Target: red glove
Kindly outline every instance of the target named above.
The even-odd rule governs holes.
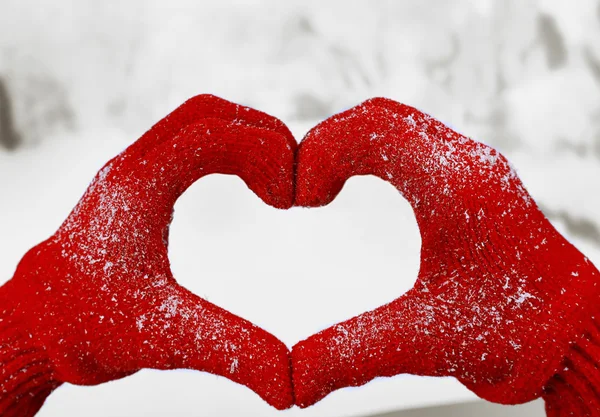
[[[321,123],[308,134],[298,150],[296,205],[323,206],[332,201],[350,176],[373,174],[393,184],[412,205],[422,237],[420,273],[413,289],[391,303],[327,329],[297,344],[292,351],[293,375],[297,405],[308,407],[340,387],[361,385],[378,376],[390,376],[402,373],[436,376],[454,376],[483,399],[506,404],[523,403],[543,395],[549,416],[600,416],[600,344],[598,271],[583,255],[556,231],[534,203],[506,159],[492,148],[462,136],[415,109],[386,99],[373,99]]]
[[[33,416],[51,392],[64,382],[92,385],[124,377],[144,368],[168,369],[189,368],[211,372],[248,386],[274,407],[284,410],[293,404],[289,355],[287,347],[269,333],[191,293],[177,284],[170,271],[167,249],[168,228],[176,198],[204,174],[219,173],[239,175],[254,192],[268,204],[283,209],[292,205],[295,142],[287,128],[278,120],[263,113],[210,96],[199,96],[188,101],[164,119],[100,171],[79,203],[54,236],[26,253],[13,278],[0,289],[0,416]]]

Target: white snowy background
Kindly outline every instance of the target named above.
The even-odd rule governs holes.
[[[210,93],[266,111],[287,123],[299,139],[314,123],[372,96],[385,96],[418,107],[473,138],[495,146],[513,162],[528,189],[558,229],[600,266],[600,0],[507,0],[321,1],[292,0],[186,1],[0,0],[0,284],[9,279],[24,251],[53,233],[75,204],[98,169],[163,116],[194,94]],[[262,204],[236,177],[212,176],[198,182],[179,200],[171,233],[170,255],[177,280],[198,294],[266,328],[290,346],[322,328],[393,299],[412,286],[418,270],[420,238],[410,207],[389,184],[370,177],[352,179],[335,202],[325,209],[278,211]],[[280,412],[271,409],[249,390],[222,378],[191,371],[144,371],[123,380],[91,388],[63,386],[47,400],[40,417],[89,416],[359,416],[417,407],[468,401],[476,398],[455,380],[404,376],[377,380],[364,387],[338,391],[311,409]],[[516,408],[496,409],[502,415],[543,415],[541,402]],[[453,415],[446,408],[423,415]]]

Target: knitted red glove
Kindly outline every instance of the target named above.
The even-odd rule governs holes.
[[[213,173],[238,174],[254,192],[268,204],[281,208],[291,207],[293,196],[293,172],[295,141],[286,127],[278,120],[263,113],[210,96],[199,96],[188,101],[160,122],[100,171],[79,203],[54,236],[26,253],[13,278],[0,289],[0,416],[33,416],[51,392],[64,382],[85,385],[93,385],[127,376],[143,368],[169,369],[190,368],[218,374],[249,387],[275,408],[285,409],[293,404],[288,348],[271,334],[191,293],[177,284],[170,271],[167,250],[168,229],[175,201],[184,190],[202,176]]]
[[[491,401],[508,404],[526,402],[543,395],[549,416],[600,416],[600,337],[598,319],[598,270],[574,247],[564,239],[544,217],[505,158],[494,149],[460,135],[419,110],[379,97],[329,119],[314,128],[301,144],[297,158],[297,206],[322,206],[332,201],[350,176],[373,174],[390,182],[405,196],[413,208],[422,238],[420,273],[413,289],[391,303],[325,330],[297,344],[292,351],[293,375],[297,405],[307,407],[340,387],[361,385],[376,377],[407,373],[436,376],[454,376],[478,395]]]

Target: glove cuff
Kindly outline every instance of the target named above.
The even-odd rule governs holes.
[[[0,415],[6,417],[29,417],[35,415],[51,392],[55,390],[61,383],[55,380],[53,370],[44,348],[35,345],[35,336],[29,333],[21,323],[13,317],[13,312],[0,312]]]
[[[571,345],[564,359],[561,367],[544,388],[543,398],[545,399],[547,417],[586,416],[597,415],[600,411],[600,394],[598,390],[600,386],[600,327],[595,319],[592,319],[583,336]]]

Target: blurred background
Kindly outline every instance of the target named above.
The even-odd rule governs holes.
[[[10,278],[23,252],[54,232],[80,197],[92,176],[104,163],[187,98],[200,93],[211,93],[273,114],[288,124],[298,139],[316,122],[374,96],[385,96],[419,108],[469,136],[498,148],[513,162],[528,189],[555,226],[597,265],[600,261],[600,0],[522,0],[308,1],[304,0],[186,1],[1,0],[0,7],[0,279],[0,284]],[[213,177],[195,184],[181,199],[171,233],[170,255],[177,278],[192,290],[271,330],[290,346],[319,329],[390,300],[410,287],[416,278],[420,240],[410,208],[386,183],[368,178],[353,179],[329,210],[279,212],[263,206],[237,179]],[[51,397],[40,416],[88,415],[109,416],[176,415],[278,415],[245,390],[215,377],[186,372],[164,373],[145,371],[133,377],[97,388],[64,387]],[[492,415],[488,405],[428,409],[427,414],[402,414],[397,410],[474,400],[472,394],[452,380],[399,377],[334,394],[313,409],[288,411],[288,415],[345,416],[397,412],[388,416]],[[516,408],[498,408],[498,415],[543,415],[540,402]]]

